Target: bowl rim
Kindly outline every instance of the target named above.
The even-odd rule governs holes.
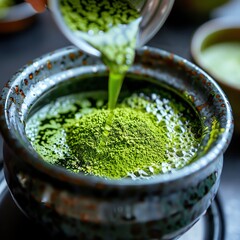
[[[146,51],[172,59],[177,62],[183,62],[189,71],[194,69],[197,73],[206,77],[211,83],[212,87],[217,90],[226,106],[226,119],[225,130],[221,135],[216,145],[203,156],[202,156],[194,162],[173,173],[168,173],[156,175],[153,178],[137,180],[135,181],[131,179],[107,179],[95,176],[82,174],[77,174],[66,170],[62,168],[48,163],[39,158],[37,152],[35,155],[27,149],[10,133],[8,123],[8,111],[6,107],[7,102],[11,100],[9,94],[12,91],[11,86],[17,76],[13,76],[6,85],[7,91],[3,91],[0,97],[0,131],[3,137],[3,141],[8,145],[14,147],[14,152],[20,156],[24,154],[24,159],[33,167],[39,170],[46,175],[51,174],[51,177],[68,182],[76,184],[83,184],[89,186],[96,186],[96,184],[105,185],[114,187],[123,186],[127,186],[131,187],[155,185],[171,182],[186,178],[206,168],[217,158],[221,157],[230,143],[233,132],[233,120],[231,107],[226,96],[218,84],[214,81],[212,77],[210,76],[200,68],[191,62],[177,55],[171,53],[164,50],[146,46],[136,50],[140,53]],[[42,55],[40,61],[44,61],[49,60],[49,57],[64,55],[71,49],[80,50],[74,47],[63,47],[52,52]],[[28,64],[22,67],[22,68],[19,72],[23,71],[32,66],[37,61],[39,62],[40,57],[32,61],[30,65]],[[17,145],[22,147],[24,149],[19,149]]]
[[[205,68],[201,58],[202,46],[203,43],[207,37],[217,32],[221,31],[230,30],[234,30],[235,29],[240,32],[240,19],[236,19],[235,17],[229,17],[231,16],[227,17],[220,17],[213,19],[210,20],[204,23],[196,29],[197,30],[193,33],[190,45],[190,51],[193,61],[200,67],[214,78],[218,82],[224,86],[236,91],[240,91],[240,87],[234,86],[231,84],[229,84],[225,81],[218,77],[215,77],[214,74],[207,70]]]

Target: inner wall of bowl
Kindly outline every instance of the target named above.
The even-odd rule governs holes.
[[[23,111],[24,117],[24,123],[36,112],[45,105],[58,98],[71,94],[84,92],[99,91],[103,90],[107,92],[108,86],[108,72],[104,66],[82,66],[81,69],[79,68],[74,69],[74,74],[68,71],[58,73],[39,83],[41,86],[45,85],[45,92],[39,92],[39,96],[37,99],[32,96],[34,95],[26,95],[26,100],[28,101],[29,107]],[[49,84],[51,81],[53,85]]]
[[[26,151],[25,159],[29,158],[38,157],[32,148],[25,134],[25,125],[28,118],[44,104],[57,97],[65,95],[73,91],[84,91],[94,89],[107,89],[107,80],[108,72],[106,68],[99,59],[87,55],[81,52],[77,49],[72,47],[59,50],[44,56],[34,61],[30,66],[26,66],[17,73],[8,84],[10,87],[3,89],[4,99],[7,96],[5,108],[7,113],[6,120],[8,127],[6,135],[13,140],[12,144],[16,150],[19,149]],[[225,151],[232,133],[232,118],[228,101],[219,86],[203,72],[194,65],[181,58],[168,53],[164,51],[150,48],[145,48],[137,51],[135,62],[133,66],[128,73],[126,77],[135,81],[131,86],[152,83],[163,86],[173,91],[183,97],[197,112],[202,120],[203,127],[209,127],[209,133],[205,135],[201,144],[202,150],[208,145],[208,151],[214,148],[215,152],[205,161],[210,161],[216,156],[213,154],[220,154]],[[219,124],[219,128],[223,128],[227,131],[221,135],[219,131],[215,133],[216,139],[209,143],[210,133],[215,119]],[[123,83],[128,85],[128,79]],[[97,77],[99,81],[93,81]]]
[[[24,117],[23,121],[25,126],[28,119],[41,108],[52,101],[64,96],[69,95],[76,93],[81,93],[101,91],[108,91],[108,73],[107,69],[103,66],[82,66],[81,68],[77,68],[58,73],[40,82],[40,86],[45,86],[45,90],[36,98],[34,98],[30,91],[25,98],[29,105],[27,108],[27,111],[22,111]],[[170,86],[163,82],[161,78],[154,77],[155,71],[149,72],[148,71],[148,75],[138,72],[137,74],[130,70],[125,79],[120,93],[120,99],[123,92],[124,96],[129,95],[134,92],[145,88],[152,89],[164,88],[183,98],[183,100],[189,104],[189,108],[191,108],[199,115],[196,108],[192,102],[187,98],[186,92],[185,95],[181,93],[176,89]],[[35,152],[26,136],[25,131],[22,136],[23,140],[28,147],[32,152]],[[199,155],[202,150],[205,149],[202,143],[202,146],[199,150]],[[53,86],[48,82],[54,82],[55,84]],[[198,127],[203,129],[203,125]],[[200,120],[202,116],[198,116]],[[207,139],[204,141],[208,141]]]
[[[201,51],[203,51],[210,46],[215,44],[218,43],[233,41],[240,41],[240,28],[230,28],[228,29],[224,29],[216,31],[215,31],[206,37],[203,42],[201,46]]]
[[[30,91],[25,97],[29,105],[22,110],[24,125],[25,126],[28,119],[37,111],[46,104],[60,97],[75,93],[87,92],[103,90],[108,91],[108,70],[103,66],[82,66],[81,68],[77,68],[58,73],[39,83],[41,86],[45,86],[43,92],[36,98],[34,98]],[[201,121],[204,121],[204,116],[200,115],[196,107],[189,97],[190,96],[188,92],[183,92],[164,82],[164,78],[168,82],[169,75],[165,73],[164,76],[160,76],[151,70],[146,73],[145,70],[137,70],[137,74],[133,68],[127,75],[124,81],[121,92],[127,92],[131,93],[143,88],[165,88],[173,92],[182,98],[183,98],[196,113],[199,117]],[[209,140],[209,135],[203,140],[201,148],[199,150],[199,155],[204,146]],[[23,128],[23,139],[26,144],[30,145]],[[209,128],[211,128],[211,121],[208,121]],[[53,81],[54,85],[48,84]],[[202,96],[200,97],[204,98],[206,97]],[[171,78],[175,75],[173,74]]]

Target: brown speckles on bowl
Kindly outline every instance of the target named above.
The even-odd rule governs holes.
[[[29,79],[32,80],[33,78],[33,74],[31,72],[29,75]]]
[[[14,103],[15,103],[15,98],[11,97],[10,96],[10,101]]]
[[[47,61],[47,67],[49,70],[52,69],[52,65],[51,61]]]
[[[24,83],[27,87],[28,83],[28,80],[26,79],[24,79]]]
[[[69,56],[70,60],[74,61],[75,59],[75,54],[74,53],[70,53]]]
[[[39,73],[41,71],[39,70],[41,69],[36,69],[35,72],[36,77]]]
[[[24,98],[25,98],[25,95],[22,89],[19,90],[21,91],[19,91],[21,96]]]
[[[17,85],[16,84],[15,89],[16,94],[19,94],[19,86]]]

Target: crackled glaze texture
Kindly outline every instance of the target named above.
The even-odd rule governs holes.
[[[37,59],[20,69],[5,86],[2,91],[0,102],[0,122],[4,143],[4,162],[6,179],[10,190],[15,201],[25,214],[48,230],[49,234],[53,236],[59,236],[71,239],[112,239],[173,239],[187,231],[205,212],[215,197],[219,186],[223,162],[223,154],[230,142],[233,130],[233,122],[231,108],[223,92],[213,80],[201,70],[194,65],[179,57],[164,51],[152,48],[145,48],[137,50],[135,63],[126,76],[131,80],[125,82],[133,87],[149,81],[156,84],[156,88],[160,86],[172,89],[192,104],[198,113],[204,126],[207,130],[199,151],[198,158],[195,162],[171,174],[158,175],[152,179],[135,181],[130,179],[118,180],[108,180],[96,177],[71,173],[59,167],[48,164],[41,159],[31,146],[25,134],[25,125],[27,118],[41,106],[55,98],[73,92],[79,92],[97,89],[107,89],[107,70],[100,60],[82,53],[74,47],[68,47],[45,55]]]

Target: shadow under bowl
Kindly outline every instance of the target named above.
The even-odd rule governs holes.
[[[194,34],[191,43],[191,54],[194,62],[214,78],[227,95],[233,110],[235,131],[240,134],[240,21],[235,18],[223,18],[218,18],[207,22],[198,28]]]
[[[195,110],[202,122],[202,126],[208,130],[202,139],[197,160],[175,172],[157,175],[149,179],[134,180],[130,179],[113,180],[87,175],[80,173],[76,174],[58,166],[52,165],[42,160],[32,147],[25,133],[25,125],[29,115],[53,99],[75,92],[82,92],[103,89],[107,90],[107,83],[108,71],[99,59],[85,54],[74,47],[69,47],[46,54],[20,69],[4,87],[0,100],[0,127],[4,142],[4,170],[8,186],[12,196],[20,209],[31,219],[45,227],[50,235],[73,239],[173,239],[187,231],[206,211],[215,197],[219,186],[223,163],[223,154],[230,143],[233,131],[233,122],[230,105],[224,93],[212,78],[195,65],[180,57],[158,49],[146,47],[137,50],[134,64],[128,72],[123,86],[135,89],[142,85],[154,84],[154,88],[165,88],[172,91],[182,97]]]

